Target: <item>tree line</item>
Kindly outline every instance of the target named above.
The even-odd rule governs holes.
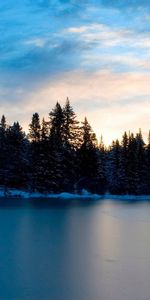
[[[40,116],[37,112],[33,114],[31,122],[29,125],[29,133],[26,135],[19,123],[15,122],[11,126],[7,124],[5,116],[2,116],[0,126],[0,187],[22,189],[30,191],[37,191],[43,193],[53,193],[68,192],[79,193],[84,189],[90,192],[102,194],[108,192],[115,194],[150,194],[150,135],[149,133],[148,144],[144,143],[141,131],[136,134],[124,132],[121,143],[119,140],[113,141],[111,146],[107,148],[103,145],[102,137],[99,144],[91,127],[86,117],[80,124],[68,98],[63,108],[58,101],[50,113],[48,121],[44,119],[40,120]]]

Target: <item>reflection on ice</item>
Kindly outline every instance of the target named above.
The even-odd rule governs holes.
[[[0,291],[1,299],[6,300],[17,300],[21,299],[34,300],[47,300],[51,299],[56,300],[96,300],[100,299],[105,300],[114,300],[118,299],[125,300],[147,300],[150,296],[149,288],[150,268],[150,203],[146,201],[137,202],[133,201],[109,200],[99,200],[95,201],[91,199],[85,201],[77,199],[68,201],[60,199],[17,199],[0,199],[0,246]]]

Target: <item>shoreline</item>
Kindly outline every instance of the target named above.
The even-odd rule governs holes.
[[[94,194],[90,193],[87,191],[83,190],[81,194],[64,192],[56,194],[54,193],[45,193],[33,192],[29,192],[22,190],[12,189],[8,189],[7,193],[4,189],[1,189],[0,192],[0,199],[4,198],[11,199],[37,199],[43,198],[44,199],[62,199],[67,200],[86,199],[106,200],[150,200],[150,195],[114,195],[107,193],[103,195],[98,194]]]

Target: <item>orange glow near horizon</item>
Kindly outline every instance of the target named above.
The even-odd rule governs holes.
[[[125,130],[134,132],[135,133],[139,131],[139,127],[141,128],[146,142],[149,129],[150,103],[150,77],[146,74],[135,73],[133,74],[118,74],[108,71],[102,71],[100,72],[91,73],[81,72],[69,72],[59,77],[55,78],[50,82],[29,93],[29,92],[20,93],[20,101],[17,107],[14,107],[8,112],[7,108],[3,113],[8,117],[8,121],[12,122],[17,119],[22,125],[25,131],[27,131],[33,113],[38,112],[41,118],[45,117],[46,121],[48,118],[48,114],[55,105],[58,100],[62,106],[63,106],[67,97],[68,97],[80,122],[86,116],[99,140],[102,134],[104,142],[108,147],[113,140],[118,138],[120,140]]]

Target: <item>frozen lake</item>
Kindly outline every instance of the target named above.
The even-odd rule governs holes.
[[[47,200],[35,200],[29,204],[25,204],[26,200],[10,200],[5,201],[1,199],[0,202],[0,299],[5,300],[150,300],[150,202],[122,201],[116,200],[67,201],[61,200],[58,205],[53,204],[58,200],[52,202]]]

